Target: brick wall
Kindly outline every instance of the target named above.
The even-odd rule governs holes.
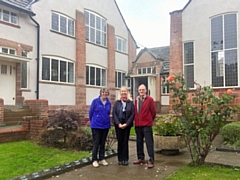
[[[46,126],[46,121],[44,120],[30,120],[29,123],[29,138],[33,139],[37,139],[42,130],[44,126],[45,124]]]
[[[86,47],[85,22],[85,18],[83,13],[77,10],[76,13],[76,23],[75,27],[76,37],[76,53],[75,74],[76,94],[76,108],[80,110],[85,108],[86,102],[86,80],[85,82],[86,76]]]
[[[29,107],[36,116],[43,120],[49,119],[48,118],[48,101],[46,100],[25,100],[24,103],[25,105],[29,106]]]
[[[5,125],[4,122],[4,100],[0,98],[0,126],[4,126]]]
[[[183,64],[182,45],[182,11],[175,11],[171,13],[170,14],[170,54],[169,59],[170,63],[169,70],[169,75],[181,73],[183,72]],[[169,98],[169,106],[171,110],[172,108],[172,94],[170,91]]]
[[[0,143],[6,142],[19,141],[28,139],[28,132],[26,128],[22,127],[18,128],[0,129]]]
[[[108,54],[108,61],[107,78],[107,86],[109,89],[110,97],[109,97],[112,104],[115,102],[115,30],[113,26],[109,24],[107,26],[107,36]]]

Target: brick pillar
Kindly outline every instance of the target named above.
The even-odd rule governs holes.
[[[182,13],[179,11],[175,11],[170,14],[171,16],[170,36],[170,75],[173,74],[182,73],[183,71],[183,61],[182,56],[183,58],[182,51]]]
[[[16,63],[16,101],[15,99],[16,105],[22,105],[24,100],[23,96],[22,98],[21,83],[21,71],[22,73],[21,67],[21,63]]]
[[[48,101],[46,100],[26,100],[24,101],[25,105],[29,106],[29,107],[35,115],[39,117],[39,119],[44,120],[48,119]]]
[[[171,16],[170,23],[170,58],[169,56],[170,65],[169,69],[170,69],[169,75],[181,73],[183,73],[183,64],[182,45],[182,12],[180,11],[175,11],[171,13],[170,14],[170,18]],[[172,94],[170,91],[169,100],[170,109],[172,109]]]
[[[0,127],[3,126],[5,126],[4,121],[4,100],[0,98]]]
[[[77,10],[76,13],[76,22],[75,29],[76,35],[75,33],[76,39],[76,53],[75,74],[76,94],[76,98],[75,96],[76,101],[76,105],[78,110],[83,110],[86,104],[86,42],[85,17],[83,13]]]
[[[110,96],[109,97],[112,103],[115,101],[115,30],[113,26],[108,24],[107,27],[107,36],[108,54],[108,61],[107,78],[107,87],[108,87],[110,92]]]

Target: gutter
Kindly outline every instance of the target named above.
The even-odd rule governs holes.
[[[37,59],[36,57],[37,63],[37,72],[36,83],[37,81],[36,86],[36,92],[35,90],[36,94],[36,98],[38,101],[39,97],[39,73],[40,61],[39,63],[40,59],[40,26],[38,22],[34,19],[33,19],[32,15],[29,15],[30,19],[37,25]]]

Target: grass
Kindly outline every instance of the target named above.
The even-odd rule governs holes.
[[[84,158],[90,156],[89,152],[77,152],[60,150],[52,148],[45,148],[37,145],[32,141],[23,141],[19,142],[15,142],[5,143],[0,144],[0,180],[4,180],[31,173],[48,168],[66,163]]]
[[[181,168],[177,171],[177,173],[170,175],[167,177],[163,179],[166,180],[224,180],[228,179],[235,180],[240,180],[240,169],[236,168],[231,168],[220,166],[215,165],[213,166],[209,165],[201,166],[193,166],[189,165]]]
[[[135,128],[133,126],[130,131],[130,136],[136,136]]]

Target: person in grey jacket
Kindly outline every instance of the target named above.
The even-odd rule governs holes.
[[[112,113],[112,115],[116,132],[117,139],[118,143],[117,142],[118,158],[118,164],[121,165],[127,166],[128,165],[129,155],[129,138],[131,127],[133,126],[134,114],[134,105],[130,97],[127,87],[121,87],[119,92],[119,96],[117,100],[115,101]]]

